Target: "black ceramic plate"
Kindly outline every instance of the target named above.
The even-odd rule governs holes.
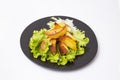
[[[67,71],[79,69],[82,67],[86,66],[95,56],[96,55],[98,46],[95,34],[94,33],[89,26],[79,20],[69,17],[63,16],[55,16],[53,17],[65,19],[69,18],[67,19],[72,19],[75,26],[77,26],[77,28],[83,31],[85,31],[85,34],[88,38],[89,36],[90,41],[86,48],[85,54],[81,56],[76,57],[75,61],[73,62],[75,63],[68,63],[67,65],[63,66],[59,66],[56,64],[50,63],[49,61],[45,62],[43,62],[39,59],[35,59],[30,51],[29,44],[30,37],[32,36],[34,30],[40,30],[42,28],[48,28],[47,24],[46,26],[47,22],[51,21],[51,17],[48,17],[40,19],[34,22],[27,27],[25,29],[22,34],[20,39],[20,43],[22,50],[27,57],[32,61],[37,64],[44,67],[51,69],[63,71]]]

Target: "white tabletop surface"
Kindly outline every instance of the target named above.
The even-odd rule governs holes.
[[[120,80],[120,15],[120,1],[116,0],[0,0],[0,80]],[[97,55],[90,65],[86,66],[86,67],[79,70],[69,72],[65,72],[53,71],[49,69],[44,68],[35,64],[32,62],[25,56],[20,47],[20,36],[22,32],[29,24],[38,19],[49,16],[53,16],[55,15],[60,15],[73,17],[78,19],[84,22],[90,26],[95,33],[96,34],[99,46],[98,50]]]

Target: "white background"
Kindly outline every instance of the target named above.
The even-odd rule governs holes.
[[[120,1],[116,0],[0,0],[0,80],[74,80],[120,80],[120,29],[120,15]],[[31,62],[23,53],[20,47],[20,36],[22,32],[29,24],[38,19],[49,16],[53,16],[54,15],[61,15],[73,17],[78,19],[86,23],[92,28],[95,33],[97,37],[99,47],[97,55],[90,65],[86,67],[79,70],[70,72],[66,72],[52,71],[52,70],[41,67]]]

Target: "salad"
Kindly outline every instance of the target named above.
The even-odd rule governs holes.
[[[53,21],[49,21],[49,22],[45,24],[49,26],[49,29],[44,28],[39,30],[34,30],[33,33],[32,37],[30,38],[29,45],[30,48],[34,58],[40,58],[40,60],[45,62],[46,61],[50,61],[51,63],[55,63],[59,65],[66,65],[69,61],[70,63],[74,62],[74,61],[77,55],[78,56],[83,55],[85,52],[85,48],[86,46],[89,42],[89,38],[85,36],[85,31],[82,31],[78,29],[77,28],[73,23],[73,20],[68,19],[64,19],[52,17]]]

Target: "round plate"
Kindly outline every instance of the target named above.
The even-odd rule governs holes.
[[[27,57],[32,61],[37,64],[44,67],[51,69],[63,71],[67,71],[79,69],[82,67],[83,67],[89,63],[95,56],[97,52],[98,45],[96,37],[94,33],[90,27],[84,23],[79,20],[69,17],[63,16],[54,16],[54,17],[58,18],[67,19],[72,19],[75,26],[79,29],[86,32],[85,33],[85,34],[88,38],[89,36],[90,41],[86,47],[85,54],[81,56],[77,56],[74,62],[72,63],[68,63],[67,65],[63,66],[59,66],[56,64],[48,62],[50,61],[44,62],[43,62],[39,59],[35,59],[30,51],[29,44],[30,37],[32,36],[34,30],[40,30],[42,28],[47,28],[48,30],[47,22],[52,21],[51,17],[53,17],[51,16],[49,17],[43,18],[36,21],[31,24],[27,27],[25,29],[22,34],[20,39],[20,43],[22,50]]]

